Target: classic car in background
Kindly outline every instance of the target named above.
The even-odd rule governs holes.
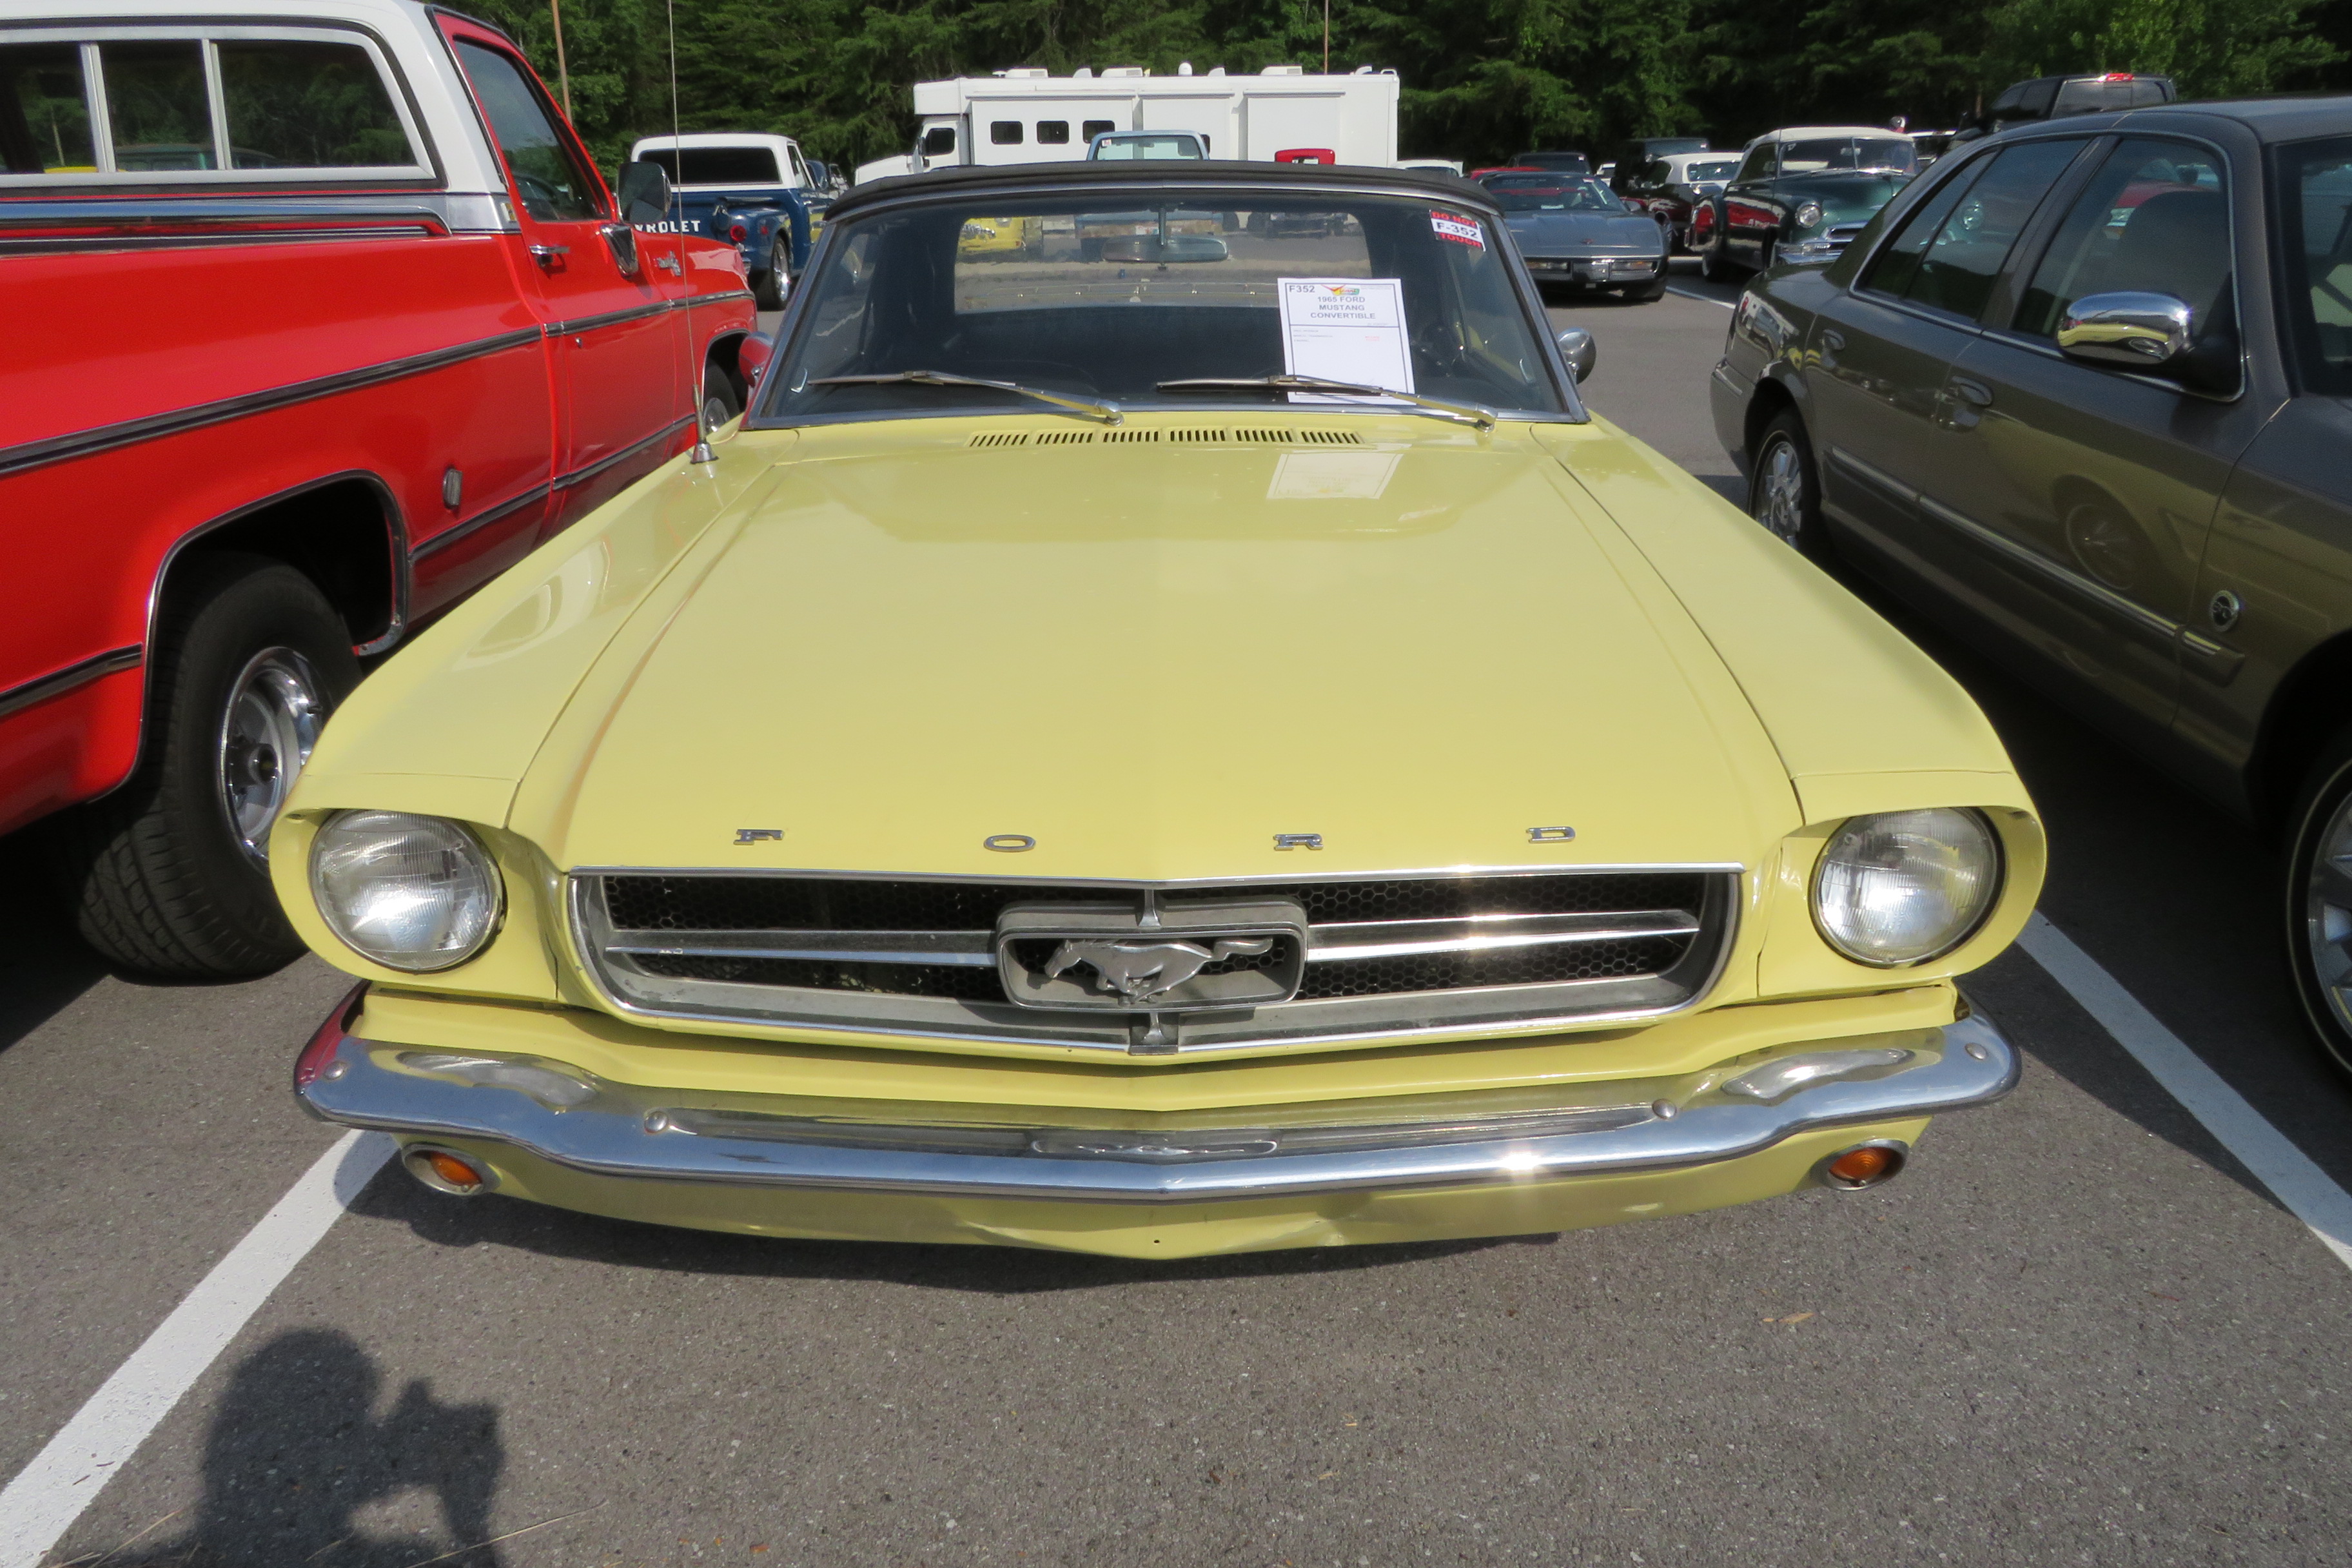
[[[1879,127],[1795,127],[1769,132],[1746,144],[1738,169],[1718,195],[1696,207],[1687,244],[1702,257],[1702,271],[1709,280],[1725,281],[1781,262],[1824,263],[1832,260],[1885,204],[1917,171],[1916,152],[1906,135]]]
[[[2062,121],[1956,149],[1833,268],[1770,274],[1745,295],[1712,388],[1718,434],[1751,470],[1759,518],[1801,549],[1836,548],[2027,678],[2274,837],[2286,851],[2277,905],[2297,994],[2318,1041],[2352,1071],[2352,98],[2171,107]]]
[[[1486,183],[1489,195],[1504,214],[1508,233],[1539,284],[1614,291],[1633,301],[1653,301],[1663,297],[1666,288],[1666,247],[1663,227],[1648,215],[1628,211],[1626,204],[1595,177],[1555,178],[1539,174],[1496,176]]]
[[[530,559],[391,661],[331,721],[272,844],[278,887],[316,951],[363,982],[299,1057],[298,1093],[321,1117],[394,1133],[408,1170],[435,1188],[751,1234],[1022,1245],[1157,1258],[1328,1244],[1552,1231],[1741,1203],[1811,1184],[1867,1188],[1901,1171],[1931,1115],[2004,1093],[2019,1058],[1954,979],[2001,952],[2033,906],[2044,863],[2041,826],[1992,731],[1957,686],[1903,637],[1670,461],[1586,415],[1499,209],[1461,182],[1361,168],[1068,164],[940,172],[844,196],[744,422]],[[1226,259],[1117,279],[1071,256],[1012,268],[955,254],[969,222],[1154,209],[1235,215]],[[1335,215],[1311,243],[1259,237],[1257,213]],[[1260,701],[1248,683],[1312,669],[1312,700]]]
[[[639,139],[632,147],[629,161],[659,166],[672,182],[673,198],[663,221],[648,227],[714,237],[735,247],[761,309],[780,309],[792,282],[805,264],[833,194],[823,187],[793,139],[773,134],[745,132],[698,132]]]
[[[739,356],[755,319],[733,252],[703,237],[656,233],[668,189],[657,168],[632,165],[613,192],[510,38],[451,13],[398,0],[266,0],[198,15],[165,0],[117,0],[94,17],[66,0],[16,0],[0,18],[0,223],[6,243],[0,449],[0,833],[36,822],[82,936],[116,965],[156,976],[215,979],[268,973],[302,951],[271,889],[265,861],[269,826],[324,720],[372,658],[695,439],[696,410],[732,418],[747,388]],[[93,326],[93,301],[133,300],[131,329]],[[194,147],[203,156],[148,157],[156,145]]]
[[[1612,186],[1623,200],[1640,204],[1667,232],[1672,251],[1689,248],[1689,232],[1695,212],[1720,194],[1741,164],[1740,153],[1701,150],[1664,153],[1629,173],[1622,169]]]

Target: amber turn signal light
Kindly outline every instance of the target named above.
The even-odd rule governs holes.
[[[414,1147],[404,1157],[404,1164],[415,1178],[433,1189],[456,1195],[473,1195],[488,1189],[493,1184],[488,1173],[470,1160],[446,1150]]]
[[[1820,1168],[1821,1177],[1827,1184],[1843,1189],[1854,1190],[1881,1184],[1901,1172],[1906,1163],[1906,1152],[1901,1145],[1891,1142],[1866,1143],[1851,1148],[1826,1160]]]

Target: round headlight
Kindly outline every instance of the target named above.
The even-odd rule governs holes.
[[[1951,951],[1972,932],[1998,896],[2000,881],[2000,849],[1990,826],[1974,811],[1937,808],[1861,816],[1851,819],[1830,839],[1815,873],[1812,894],[1814,920],[1826,941],[1843,955],[1870,966],[1892,966],[1920,963]]]
[[[439,818],[381,811],[351,811],[336,816],[316,835],[310,857],[310,881],[315,902],[334,933],[359,954],[388,967],[418,973],[450,968],[476,955],[497,930],[502,900],[501,882],[488,851],[467,828]]]
[[[1794,216],[1797,225],[1802,228],[1811,228],[1820,224],[1824,211],[1817,201],[1807,200],[1800,204],[1795,210]]]

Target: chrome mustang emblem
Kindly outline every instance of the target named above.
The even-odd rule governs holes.
[[[1102,988],[1138,1006],[1145,1005],[1194,977],[1210,963],[1232,958],[1265,955],[1273,949],[1272,937],[1218,940],[1211,947],[1182,942],[1064,941],[1045,967],[1045,978],[1055,979],[1080,964],[1093,967]]]

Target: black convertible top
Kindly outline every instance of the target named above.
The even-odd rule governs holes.
[[[1162,189],[1249,184],[1266,189],[1310,193],[1319,188],[1421,196],[1455,206],[1471,205],[1497,217],[1499,211],[1481,185],[1455,176],[1373,166],[1282,164],[1254,161],[1189,160],[1068,161],[1007,166],[968,165],[867,182],[835,200],[825,215],[828,223],[873,205],[902,197],[1122,186]]]

